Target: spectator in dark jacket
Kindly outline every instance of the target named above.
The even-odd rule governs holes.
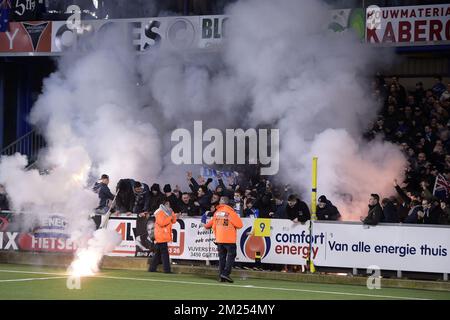
[[[202,185],[203,186],[199,186],[197,193],[197,198],[196,205],[200,207],[201,211],[201,214],[203,214],[211,208],[211,202],[212,194],[208,189],[207,187]]]
[[[434,95],[438,98],[446,91],[446,87],[444,83],[442,81],[442,77],[440,76],[436,76],[434,77],[435,83],[432,88],[432,91]]]
[[[96,209],[97,214],[105,214],[108,210],[109,209],[108,204],[108,200],[113,200],[114,196],[111,192],[108,186],[109,182],[109,176],[105,174],[104,173],[101,177],[99,182],[96,182],[93,188],[94,192],[98,193],[99,201],[99,205]]]
[[[220,199],[221,199],[221,195],[219,193],[215,192],[213,192],[212,195],[210,204],[215,206],[219,205]]]
[[[421,103],[425,96],[425,91],[423,87],[423,83],[421,82],[417,82],[415,87],[415,91],[413,93],[415,100],[416,101]]]
[[[5,189],[3,185],[0,185],[0,211],[3,210],[9,210],[9,202],[7,194]]]
[[[243,217],[254,218],[258,218],[259,216],[259,209],[258,209],[254,206],[255,200],[254,200],[251,198],[247,198],[244,200],[244,204],[245,208],[243,211]]]
[[[173,194],[171,186],[170,184],[166,184],[163,189],[166,199],[168,199],[170,202],[171,207],[174,213],[180,213],[179,203],[178,199],[174,193]]]
[[[419,201],[415,200],[414,199],[411,203],[411,208],[408,213],[407,217],[404,219],[404,223],[412,224],[416,224],[418,223],[419,213],[422,217],[423,215],[423,210],[421,205]]]
[[[296,195],[292,194],[290,195],[289,195],[287,203],[286,210],[287,217],[295,223],[301,222],[302,223],[306,222],[306,221],[310,220],[310,211],[306,203],[305,202],[300,200]]]
[[[133,187],[135,181],[132,179],[121,179],[118,183],[116,189],[116,196],[115,211],[122,213],[129,212],[133,212],[134,200],[134,192]]]
[[[366,217],[361,219],[361,220],[364,224],[371,225],[377,225],[381,220],[383,215],[383,211],[381,206],[379,202],[380,198],[378,194],[371,194],[371,196],[369,200],[369,209],[368,214]]]
[[[136,227],[135,236],[141,236],[147,232],[147,223],[150,213],[150,190],[147,184],[135,181],[133,188],[134,194],[134,203],[132,213],[137,214]]]
[[[97,208],[95,208],[95,215],[93,216],[93,220],[95,223],[97,229],[101,226],[101,216],[107,214],[110,208],[108,201],[112,201],[114,199],[114,195],[111,192],[108,186],[109,182],[109,176],[104,173],[101,177],[99,182],[96,182],[92,190],[97,193],[99,198],[99,204]]]
[[[430,188],[430,186],[429,182],[425,179],[424,179],[420,182],[421,190],[422,188],[421,194],[421,198],[424,199],[430,200],[432,197],[433,196],[432,193],[429,188]]]
[[[431,202],[425,199],[422,202],[423,216],[419,217],[419,223],[428,224],[439,224],[441,217],[444,213],[440,206],[438,201],[435,200]]]
[[[176,185],[173,191],[173,193],[177,199],[178,200],[178,204],[180,203],[181,199],[182,193],[178,185]]]
[[[228,189],[224,183],[222,175],[219,172],[217,175],[218,180],[218,184],[215,190],[215,192],[219,194],[221,196],[226,196],[230,198],[233,198],[234,194],[234,190]]]
[[[182,194],[181,199],[179,202],[180,213],[183,215],[192,216],[200,216],[200,207],[195,205],[194,201],[190,197],[189,193],[186,192]]]
[[[189,183],[189,187],[190,187],[193,193],[197,193],[201,186],[205,187],[206,188],[205,192],[206,194],[208,190],[209,192],[208,186],[212,181],[211,177],[210,179],[209,177],[206,182],[204,184],[200,185],[192,176],[192,172],[187,172],[187,179]]]
[[[160,185],[156,183],[155,183],[151,186],[150,191],[151,191],[150,196],[150,212],[152,212],[156,211],[163,202],[164,200],[164,195],[161,191],[160,189]]]
[[[440,206],[441,204],[441,209],[443,210],[443,214],[441,217],[440,225],[441,224],[447,225],[450,224],[450,207],[448,201],[448,200],[446,201],[441,201]]]
[[[266,192],[260,197],[259,197],[255,203],[255,207],[257,207],[259,211],[259,217],[262,218],[271,218],[274,214],[275,209],[274,208],[272,200],[272,194],[268,192]]]
[[[132,212],[137,214],[142,213],[146,213],[150,212],[150,190],[147,184],[136,181],[134,184],[133,188],[135,199]]]
[[[395,196],[391,196],[389,199],[394,206],[396,210],[399,220],[399,222],[403,222],[408,215],[409,210],[410,210],[409,206],[408,206],[404,203],[399,202],[397,198]]]
[[[234,194],[233,199],[230,203],[230,204],[237,214],[242,217],[243,215],[244,208],[243,199],[241,194],[239,191],[235,191]]]
[[[318,220],[324,220],[335,221],[340,220],[341,215],[340,214],[337,208],[332,204],[330,200],[327,199],[325,195],[323,195],[318,198],[317,212],[316,212]]]
[[[409,197],[408,196],[398,184],[397,180],[394,180],[394,185],[395,189],[405,205],[405,206],[409,206],[411,202],[412,199]]]
[[[283,194],[275,192],[277,193],[274,193],[274,213],[273,218],[278,219],[287,219],[286,209],[287,203],[282,199],[282,195]]]
[[[383,210],[383,217],[382,222],[389,223],[398,223],[399,219],[397,210],[395,206],[390,199],[386,198],[384,198],[381,203]]]

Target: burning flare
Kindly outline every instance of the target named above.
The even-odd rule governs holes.
[[[80,249],[76,254],[76,258],[69,267],[69,271],[70,275],[77,277],[92,276],[98,272],[98,266],[102,256],[95,252],[91,250],[87,249]]]
[[[68,273],[75,277],[79,277],[92,276],[99,271],[99,265],[104,255],[114,250],[115,247],[123,240],[120,234],[113,230],[99,229],[94,232],[92,238],[88,242],[86,248],[80,248],[77,250],[75,259],[68,268]]]

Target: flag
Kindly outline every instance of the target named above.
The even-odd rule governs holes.
[[[450,185],[446,178],[441,174],[438,174],[436,177],[435,183],[433,191],[433,195],[441,199],[444,199],[448,197],[450,193]]]
[[[10,0],[3,0],[0,4],[0,32],[7,32],[9,29],[9,18],[10,14],[11,6]]]
[[[315,273],[316,271],[314,264],[312,259],[310,259],[310,263],[309,268],[310,266],[310,271],[311,273]]]

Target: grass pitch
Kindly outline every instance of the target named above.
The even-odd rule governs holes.
[[[80,289],[68,289],[66,269],[44,267],[4,264],[0,264],[0,300],[39,300],[43,299],[50,300],[96,299],[109,300],[121,299],[128,300],[140,300],[144,299],[160,300],[164,299],[175,300],[216,300],[220,299],[241,300],[269,300],[334,299],[372,299],[395,300],[450,299],[450,292],[391,288],[384,288],[377,290],[370,290],[363,286],[323,284],[317,284],[277,280],[247,279],[234,278],[235,282],[231,284],[218,282],[216,278],[205,276],[178,274],[149,273],[144,271],[118,270],[103,270],[94,276],[81,278]]]

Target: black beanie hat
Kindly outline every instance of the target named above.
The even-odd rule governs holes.
[[[321,195],[318,199],[318,202],[321,202],[326,203],[327,201],[327,199],[325,195]]]
[[[166,184],[163,189],[164,192],[167,193],[168,193],[172,191],[170,184]]]

